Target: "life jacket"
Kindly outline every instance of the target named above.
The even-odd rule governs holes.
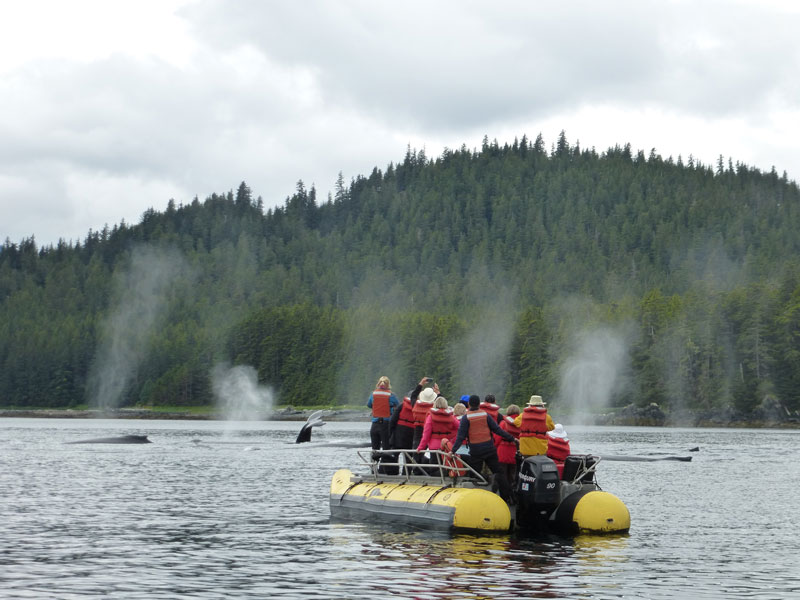
[[[431,424],[431,438],[440,440],[443,438],[448,437],[453,433],[454,423],[453,411],[451,408],[443,409],[438,409],[434,408],[430,410]]]
[[[488,416],[486,412],[479,410],[471,411],[466,412],[466,416],[469,420],[469,432],[468,437],[470,445],[492,441],[491,431],[486,420]]]
[[[547,436],[548,446],[546,454],[558,464],[559,463],[563,464],[564,460],[571,454],[569,441],[566,439]]]
[[[410,399],[407,395],[403,400],[398,417],[397,425],[411,428],[415,427],[413,408]]]
[[[392,392],[381,389],[377,389],[372,394],[372,414],[373,418],[389,418],[391,415],[391,409],[389,400]]]
[[[467,472],[464,464],[458,456],[452,455],[452,456],[445,454],[442,461],[445,466],[450,468],[449,473],[450,477],[464,476]],[[440,450],[445,453],[451,452],[452,446],[448,438],[444,438],[441,443]]]
[[[520,427],[517,427],[515,423],[515,417],[503,416],[500,424],[501,428],[509,433],[515,437],[513,438],[519,439],[521,431]]]
[[[546,408],[533,406],[524,407],[520,428],[520,438],[533,437],[543,440],[546,440],[547,425],[546,420],[547,411]]]
[[[433,405],[433,402],[425,402],[418,399],[414,405],[413,410],[414,423],[415,427],[424,427],[425,420]]]
[[[497,451],[499,462],[506,464],[516,464],[516,459],[517,447],[515,443],[504,439],[499,434],[494,434],[494,441]],[[509,433],[516,439],[518,439],[520,430],[514,423],[514,417],[502,416],[500,424],[501,429]]]
[[[481,411],[482,410],[489,414],[493,420],[498,421],[498,416],[500,408],[497,404],[486,402],[482,402],[479,407]]]

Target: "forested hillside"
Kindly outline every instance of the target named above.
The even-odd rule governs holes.
[[[565,411],[575,407],[658,403],[666,410],[726,408],[747,413],[765,403],[800,410],[800,193],[794,181],[721,158],[714,166],[616,147],[601,153],[569,144],[564,134],[548,151],[540,137],[502,146],[485,140],[481,149],[448,150],[434,160],[409,149],[403,161],[347,183],[340,177],[333,195],[323,200],[301,183],[281,208],[266,210],[243,182],[237,191],[146,212],[137,225],[121,224],[88,234],[84,240],[39,248],[33,238],[0,246],[0,404],[9,407],[66,407],[87,403],[105,406],[212,403],[215,373],[223,366],[251,365],[281,403],[300,405],[361,403],[380,374],[390,375],[396,391],[404,393],[423,373],[435,376],[446,395],[495,393],[505,405],[538,393]]]

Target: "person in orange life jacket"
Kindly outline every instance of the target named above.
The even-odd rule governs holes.
[[[439,396],[434,401],[433,406],[426,418],[421,440],[417,448],[417,452],[422,452],[427,449],[432,450],[439,450],[443,439],[448,438],[452,444],[457,434],[460,422],[455,416],[453,410],[448,405],[447,401],[443,396]]]
[[[491,394],[485,395],[484,401],[480,405],[480,409],[486,412],[499,423],[500,421],[500,417],[499,413],[500,407],[496,403],[495,396]]]
[[[546,433],[554,428],[554,423],[547,411],[541,396],[533,395],[524,410],[515,420],[515,425],[520,428],[519,451],[523,456],[544,455],[547,451],[547,444]]]
[[[391,391],[390,382],[388,377],[382,375],[377,382],[376,388],[370,396],[367,405],[371,409],[372,421],[370,432],[371,444],[373,450],[384,450],[389,449],[389,425],[392,414],[399,405],[399,402],[396,397]]]
[[[414,421],[413,408],[421,392],[426,384],[431,382],[432,378],[426,376],[422,378],[417,386],[404,397],[400,409],[393,414],[390,424],[390,439],[391,447],[395,449],[411,449],[413,445],[415,425]]]
[[[516,479],[517,462],[516,459],[518,443],[511,443],[495,434],[494,441],[497,451],[499,461],[510,484],[513,486]],[[506,410],[506,414],[500,418],[500,428],[509,433],[516,439],[519,439],[520,430],[514,423],[515,418],[519,415],[520,411],[518,405],[512,404]]]
[[[495,476],[500,496],[507,502],[511,502],[511,490],[503,470],[500,466],[492,436],[492,432],[515,444],[515,440],[511,434],[501,429],[497,422],[485,412],[480,410],[480,398],[474,394],[469,400],[469,411],[462,417],[452,451],[454,455],[465,440],[469,438],[469,465],[479,473],[484,463]]]
[[[560,424],[555,424],[554,429],[547,433],[547,438],[548,446],[546,455],[556,463],[560,479],[563,474],[564,464],[566,459],[571,453],[569,440],[563,426]]]

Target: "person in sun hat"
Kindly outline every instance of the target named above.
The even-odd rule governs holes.
[[[449,406],[445,397],[440,395],[434,400],[433,405],[426,418],[422,437],[417,449],[417,453],[423,453],[427,450],[437,451],[441,449],[445,440],[452,443],[455,439],[460,423],[453,410]],[[441,455],[436,453],[431,453],[429,464],[442,464]],[[436,467],[427,469],[429,473],[438,477],[441,471]]]
[[[425,422],[429,413],[433,406],[434,402],[439,395],[438,387],[435,383],[433,387],[427,387],[420,392],[413,409],[413,413],[415,425],[414,435],[412,447],[418,447],[423,435]]]
[[[554,429],[547,433],[547,438],[548,446],[546,455],[556,463],[560,477],[562,477],[565,460],[571,453],[569,441],[565,430],[562,424],[555,424]]]
[[[515,425],[520,428],[520,453],[524,456],[544,455],[547,451],[547,432],[554,428],[553,420],[547,412],[543,398],[538,395],[532,395],[527,405],[522,412],[515,420]]]

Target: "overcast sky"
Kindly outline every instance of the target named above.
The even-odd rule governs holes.
[[[720,156],[800,178],[800,3],[763,0],[743,1],[428,1],[380,2],[373,0],[306,1],[138,0],[0,0],[0,242],[34,236],[40,245],[84,238],[89,230],[121,222],[136,224],[147,207],[163,210],[171,197],[179,204],[236,188],[243,179],[267,206],[281,205],[301,179],[324,200],[341,171],[346,180],[402,160],[408,145],[434,158],[446,147],[479,147],[484,134],[502,143],[541,133],[549,148],[563,128],[570,143],[603,151],[617,143],[686,159],[690,154],[711,165]]]

